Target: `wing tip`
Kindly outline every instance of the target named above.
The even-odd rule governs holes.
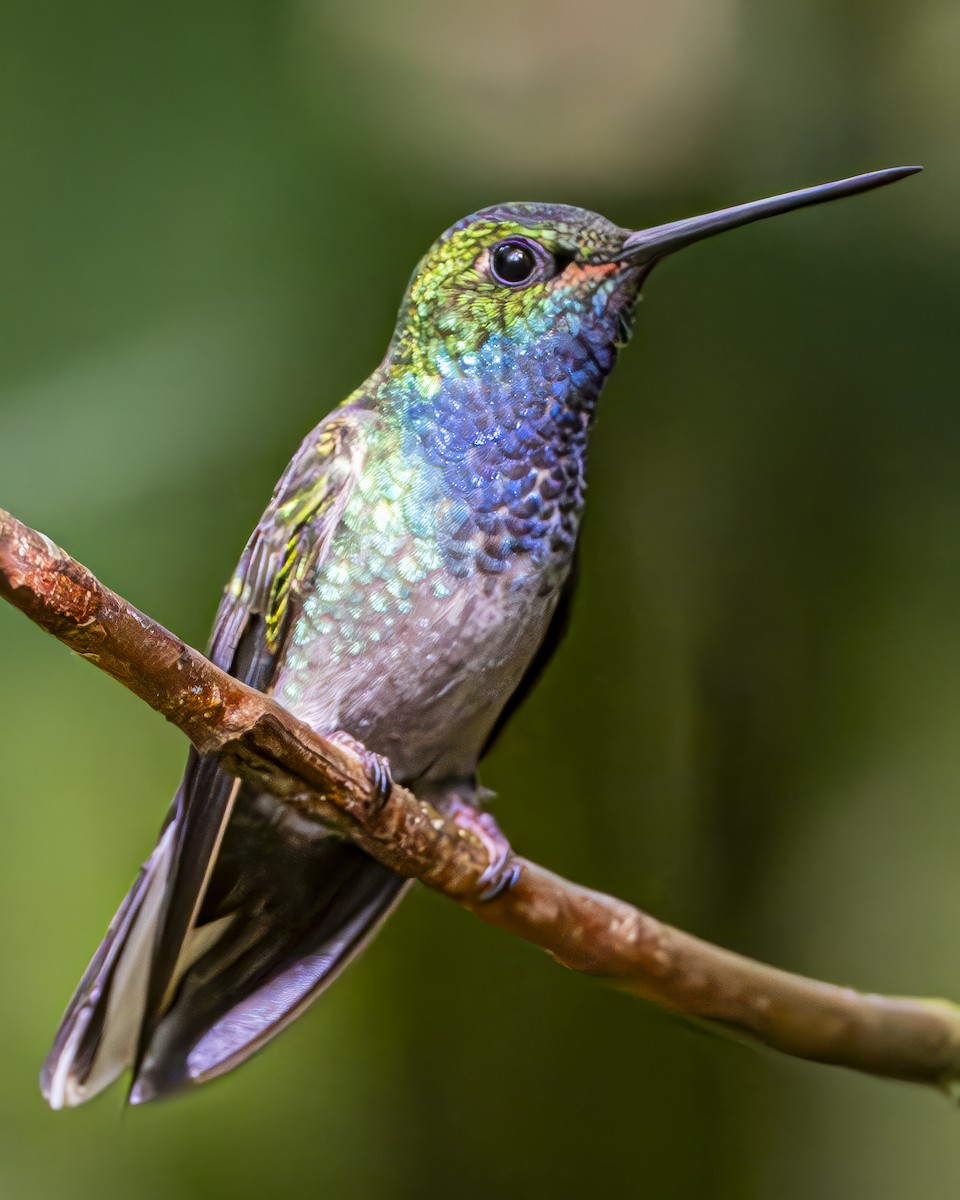
[[[147,1080],[138,1076],[133,1078],[125,1102],[132,1107],[138,1107],[158,1099],[160,1094]]]
[[[40,1074],[40,1092],[52,1110],[76,1107],[91,1099],[117,1080],[133,1062],[142,1015],[152,941],[165,890],[174,843],[172,823],[165,830],[119,910],[72,998]]]

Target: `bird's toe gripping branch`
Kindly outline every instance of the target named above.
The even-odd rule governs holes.
[[[485,903],[494,899],[506,892],[517,882],[522,868],[513,853],[511,845],[493,816],[457,798],[449,810],[449,814],[460,829],[480,842],[488,856],[489,864],[478,880],[478,900]]]
[[[478,841],[488,859],[488,864],[470,889],[478,903],[486,903],[503,894],[515,884],[520,874],[521,868],[509,842],[492,815],[457,797],[444,803],[443,809],[463,834]],[[369,818],[375,818],[386,808],[393,794],[394,784],[388,759],[370,750],[350,733],[341,730],[330,734],[327,740],[356,755],[361,763],[370,783],[373,795],[366,805]]]
[[[381,812],[390,801],[394,786],[394,782],[388,760],[365,747],[362,743],[346,731],[338,730],[329,735],[328,740],[356,755],[360,760],[373,790],[373,795],[369,802],[369,814],[374,816]]]

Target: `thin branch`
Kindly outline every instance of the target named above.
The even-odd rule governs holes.
[[[559,962],[684,1015],[712,1022],[788,1054],[892,1078],[927,1084],[960,1096],[960,1008],[949,1002],[869,995],[794,975],[701,941],[624,902],[581,887],[515,855],[516,883],[491,901],[482,900],[489,864],[486,849],[473,835],[398,784],[385,792],[371,767],[376,761],[319,735],[267,697],[239,683],[97,581],[91,573],[44,537],[0,510],[0,594],[42,628],[112,676],[179,728],[202,753],[214,756],[228,769],[339,831],[384,865],[441,892],[487,922],[546,949]]]

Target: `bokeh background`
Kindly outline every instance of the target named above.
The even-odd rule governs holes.
[[[0,503],[62,543],[134,602],[194,644],[203,644],[223,583],[285,462],[306,430],[379,361],[408,272],[436,233],[464,213],[504,198],[562,199],[637,226],[872,168],[917,161],[928,171],[890,190],[738,232],[673,259],[651,279],[633,343],[605,396],[596,435],[581,596],[567,648],[485,769],[501,820],[520,851],[704,935],[781,965],[866,989],[960,997],[960,424],[955,359],[960,238],[958,7],[952,0],[597,0],[442,2],[7,3],[0,6]],[[714,1037],[552,966],[546,957],[419,890],[319,1007],[238,1074],[178,1102],[125,1112],[119,1088],[79,1112],[50,1114],[37,1095],[36,1074],[69,993],[157,831],[185,751],[179,734],[10,610],[0,609],[0,1193],[11,1200],[313,1196],[366,1198],[620,1195],[664,1198],[955,1197],[960,1187],[960,1116],[934,1094],[789,1060]]]

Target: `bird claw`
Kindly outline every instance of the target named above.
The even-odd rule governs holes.
[[[393,787],[393,780],[388,760],[384,757],[370,750],[348,732],[342,730],[338,730],[327,736],[328,740],[341,747],[354,753],[361,761],[375,793],[371,802],[371,810],[374,814],[380,812],[389,801]]]
[[[450,811],[451,817],[460,828],[474,836],[482,844],[488,855],[488,865],[478,879],[479,892],[478,899],[482,902],[488,902],[500,896],[514,886],[520,874],[520,865],[515,861],[510,844],[492,815],[458,800]]]

